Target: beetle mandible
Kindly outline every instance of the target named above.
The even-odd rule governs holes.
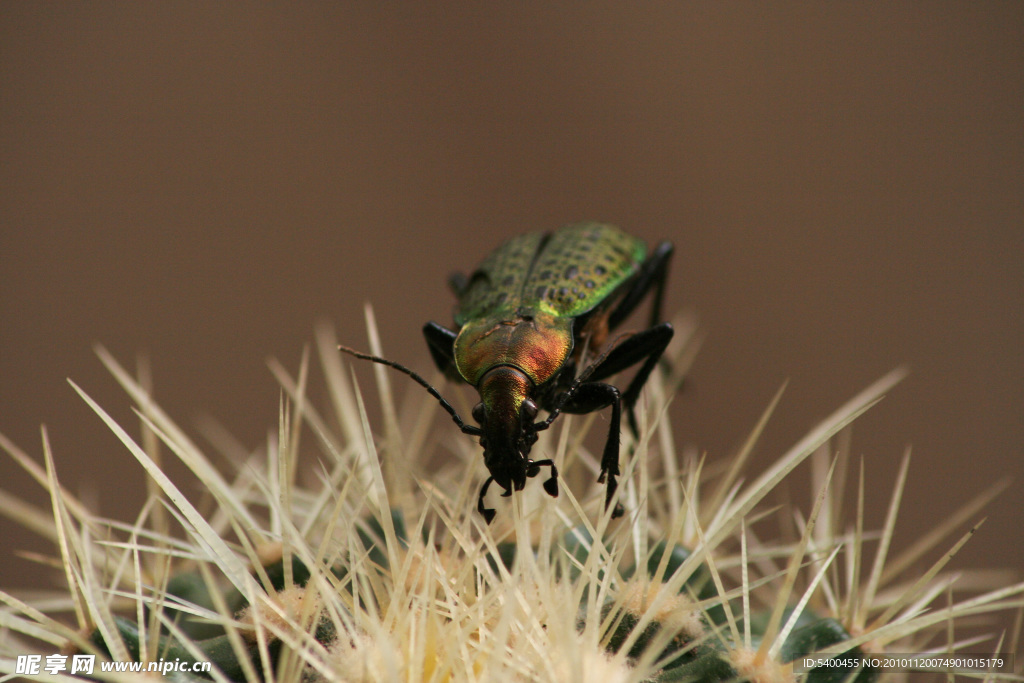
[[[341,347],[345,353],[401,370],[427,389],[440,403],[462,432],[480,439],[489,476],[480,489],[477,508],[489,524],[496,511],[485,506],[485,494],[493,481],[509,496],[544,467],[551,469],[544,490],[553,497],[558,495],[557,469],[552,459],[532,460],[528,457],[540,431],[547,429],[560,413],[585,414],[611,406],[612,411],[598,481],[606,484],[605,505],[611,506],[617,487],[621,416],[623,407],[634,435],[638,432],[634,409],[641,390],[674,334],[670,323],[659,321],[672,244],[664,240],[649,253],[644,242],[607,223],[579,222],[551,232],[534,232],[511,238],[488,255],[469,277],[457,272],[448,281],[457,298],[454,330],[429,321],[422,330],[435,365],[451,379],[475,386],[481,398],[471,413],[478,426],[466,423],[440,393],[418,374],[396,362]],[[608,341],[608,335],[653,291],[649,328]],[[637,363],[642,364],[624,391],[601,381]],[[598,353],[595,359],[577,372],[586,348]],[[544,420],[536,420],[541,407],[549,414]],[[616,505],[613,516],[622,515],[621,505]]]

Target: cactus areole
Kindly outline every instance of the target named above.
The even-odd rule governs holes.
[[[447,401],[419,375],[397,363],[342,347],[343,351],[360,358],[388,365],[411,376],[437,398],[463,433],[479,437],[490,476],[481,487],[477,508],[489,523],[496,512],[485,505],[486,490],[493,481],[509,496],[547,466],[551,472],[543,487],[551,496],[558,496],[557,468],[551,459],[531,460],[529,456],[539,432],[548,428],[560,413],[582,414],[612,407],[609,431],[602,457],[599,481],[606,484],[605,505],[612,505],[617,486],[621,413],[624,407],[631,427],[636,432],[634,408],[640,392],[673,335],[672,325],[659,321],[672,244],[663,241],[649,254],[644,242],[607,223],[581,222],[550,232],[534,232],[511,238],[488,255],[471,275],[454,274],[448,282],[458,298],[454,316],[455,330],[430,321],[422,328],[434,362],[449,378],[473,385],[481,397],[471,413],[478,426],[467,424]],[[649,327],[639,332],[608,337],[650,292],[654,294]],[[601,381],[639,362],[640,367],[624,391]],[[585,349],[595,358],[583,366]],[[540,408],[548,412],[545,419],[537,421]]]

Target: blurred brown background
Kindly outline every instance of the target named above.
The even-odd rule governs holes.
[[[896,464],[907,443],[915,450],[896,543],[906,543],[1002,476],[1018,478],[986,512],[989,520],[957,560],[958,566],[1024,566],[1019,500],[1024,490],[1024,267],[1024,3],[782,5],[666,3],[452,6],[306,4],[275,8],[220,4],[4,4],[0,18],[0,431],[41,460],[39,423],[47,424],[62,481],[112,516],[131,520],[143,499],[141,468],[67,385],[68,376],[133,429],[128,402],[90,348],[100,341],[129,367],[141,351],[151,358],[158,400],[195,435],[196,417],[213,416],[251,448],[276,424],[279,391],[264,362],[272,354],[294,369],[318,319],[333,319],[343,340],[365,348],[362,304],[373,301],[388,355],[425,371],[432,368],[418,330],[427,319],[450,323],[449,271],[469,268],[508,235],[591,217],[614,222],[650,241],[669,237],[677,245],[667,308],[696,310],[708,335],[687,390],[674,407],[678,439],[720,457],[740,442],[786,377],[790,385],[757,454],[760,468],[846,399],[898,364],[909,364],[913,374],[854,427],[854,453],[866,459],[874,524],[882,519]],[[0,586],[48,585],[54,578],[9,551],[46,548],[3,519]],[[43,492],[5,458],[0,464],[1,486],[45,505]]]

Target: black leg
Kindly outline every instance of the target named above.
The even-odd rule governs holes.
[[[453,348],[457,333],[434,322],[427,322],[423,328],[423,333],[433,360],[438,368],[450,379],[460,379],[455,365]]]
[[[616,329],[633,311],[652,287],[654,287],[654,297],[651,311],[650,326],[656,326],[661,320],[661,310],[668,269],[668,264],[673,252],[673,245],[669,242],[665,241],[660,243],[643,263],[632,285],[610,314],[608,322],[609,329]]]
[[[599,410],[610,405],[612,409],[608,435],[601,460],[601,473],[597,481],[606,484],[606,508],[610,505],[617,489],[617,478],[620,474],[618,461],[619,457],[621,415],[621,400],[619,390],[612,385],[598,382],[588,382],[578,386],[576,390],[561,407],[562,412],[574,414],[585,414]],[[621,505],[616,505],[613,517],[622,516]]]
[[[558,497],[558,473],[554,461],[550,459],[537,461],[531,461],[529,467],[527,474],[528,477],[535,477],[539,472],[541,467],[547,466],[550,467],[550,477],[543,484],[545,490],[551,497]]]
[[[626,406],[627,416],[634,434],[639,434],[633,408],[642,388],[674,334],[674,330],[669,323],[663,323],[629,337],[598,359],[597,364],[583,369],[580,374],[586,379],[581,383],[579,378],[564,394],[557,397],[549,408],[551,415],[542,423],[538,424],[538,431],[547,427],[560,411],[575,414],[585,414],[599,410],[610,405],[612,409],[609,431],[601,461],[601,474],[598,481],[606,483],[606,508],[611,502],[617,489],[622,403]],[[612,385],[596,381],[610,376],[642,360],[642,365],[624,393]],[[613,517],[622,516],[621,505],[616,505]]]
[[[622,395],[622,401],[625,406],[628,420],[635,436],[638,432],[634,408],[643,387],[674,334],[672,326],[668,323],[662,323],[632,335],[613,348],[590,372],[589,380],[596,381],[609,377],[643,360],[643,363]]]
[[[478,511],[484,518],[486,523],[490,524],[496,513],[494,509],[486,508],[484,504],[484,499],[490,484],[494,479],[493,476],[489,476],[482,486],[479,493],[478,502]]]
[[[550,477],[543,483],[544,491],[553,497],[558,497],[558,472],[553,460],[546,459],[538,461],[530,461],[527,476],[532,478],[539,474],[541,467],[550,467]],[[478,499],[478,511],[489,525],[496,514],[494,509],[486,507],[484,501],[489,486],[494,481],[494,477],[490,475],[481,487]],[[511,490],[507,490],[502,495],[506,497],[511,495]]]

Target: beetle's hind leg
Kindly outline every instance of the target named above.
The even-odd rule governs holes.
[[[670,242],[664,241],[657,245],[651,254],[642,264],[630,287],[616,305],[609,315],[608,322],[609,329],[616,329],[636,308],[652,288],[654,292],[649,326],[653,327],[661,322],[663,297],[668,273],[668,267],[674,248]]]
[[[642,264],[630,287],[608,315],[608,328],[613,331],[634,311],[648,293],[654,290],[650,314],[649,332],[662,326],[662,307],[668,272],[668,268],[674,248],[670,242],[664,241],[657,245],[650,255]],[[633,411],[639,392],[664,349],[657,352],[657,358],[650,362],[650,368],[642,367],[637,376],[639,384],[635,380],[624,395],[629,423],[637,434],[635,416]],[[595,379],[612,374],[640,360],[637,358],[631,362],[627,361],[614,370],[601,375]],[[655,339],[664,334],[663,330],[652,334]],[[669,370],[663,361],[663,370]],[[672,336],[669,331],[668,341]],[[646,334],[642,332],[635,336]]]

